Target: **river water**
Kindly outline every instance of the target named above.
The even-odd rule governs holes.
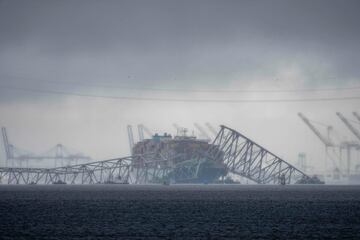
[[[241,185],[173,185],[167,186],[155,185],[18,185],[0,185],[0,239],[300,239],[360,239],[360,186],[307,186],[303,185],[285,186]]]

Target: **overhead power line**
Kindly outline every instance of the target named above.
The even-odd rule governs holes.
[[[107,83],[103,84],[94,83],[90,82],[68,81],[63,81],[49,80],[11,76],[9,75],[0,75],[4,78],[11,78],[12,80],[17,79],[21,79],[26,80],[26,84],[30,81],[35,82],[40,82],[49,84],[68,85],[76,85],[81,86],[101,88],[120,89],[124,90],[147,91],[172,92],[184,92],[207,93],[287,93],[310,92],[319,92],[342,91],[349,91],[360,90],[360,86],[345,87],[321,88],[305,88],[283,89],[205,89],[183,88],[167,88],[147,87],[123,86],[112,84]],[[24,83],[24,81],[21,82]]]
[[[37,93],[46,94],[61,95],[70,96],[87,97],[91,98],[114,99],[123,100],[146,101],[169,102],[188,102],[211,103],[271,103],[294,102],[320,102],[339,101],[360,100],[360,96],[338,97],[311,98],[301,98],[269,99],[214,99],[198,99],[176,98],[167,98],[145,97],[119,96],[86,94],[75,92],[66,91],[48,90],[29,88],[16,87],[10,86],[0,86],[0,88],[4,89]]]

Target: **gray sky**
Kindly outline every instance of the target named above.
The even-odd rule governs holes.
[[[157,98],[206,99],[281,99],[360,96],[359,90],[343,91],[272,93],[256,92],[246,93],[159,91],[129,90],[120,87],[133,88],[183,89],[202,90],[207,89],[276,90],[313,88],[339,88],[360,86],[360,27],[360,1],[284,1],[199,1],[69,1],[34,1],[0,0],[0,124],[8,127],[11,140],[20,146],[40,152],[60,142],[100,159],[128,154],[127,137],[125,129],[127,124],[144,123],[155,130],[170,131],[173,122],[192,128],[192,122],[220,124],[226,124],[248,135],[289,161],[295,162],[299,151],[308,152],[313,165],[321,166],[321,160],[324,149],[318,140],[297,117],[296,113],[302,111],[313,119],[334,125],[341,134],[352,140],[352,136],[335,116],[335,111],[341,111],[351,119],[351,111],[360,111],[359,100],[309,103],[195,103],[116,100],[47,94],[3,88],[8,87],[69,92],[85,94]]]

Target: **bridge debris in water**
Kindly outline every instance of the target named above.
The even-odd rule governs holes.
[[[82,164],[53,168],[0,168],[0,179],[2,183],[13,184],[120,184],[144,184],[153,183],[157,184],[182,183],[227,183],[229,174],[243,178],[259,184],[322,184],[316,177],[311,177],[238,132],[223,125],[212,143],[184,135],[173,137],[167,134],[161,136],[156,134],[150,139],[146,139],[134,145],[132,156]]]

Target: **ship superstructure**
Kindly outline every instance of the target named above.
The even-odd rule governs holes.
[[[210,183],[218,181],[220,177],[226,175],[226,167],[223,161],[222,155],[216,158],[212,158],[205,155],[211,145],[208,140],[198,139],[194,136],[187,136],[185,131],[181,135],[173,136],[169,134],[165,133],[162,135],[158,134],[154,134],[151,139],[145,139],[135,144],[132,150],[132,155],[135,156],[152,155],[153,158],[158,159],[164,159],[164,162],[157,162],[155,167],[161,168],[168,167],[172,169],[163,180],[178,183]],[[145,158],[139,157],[133,160],[135,166],[143,166],[145,163]]]

